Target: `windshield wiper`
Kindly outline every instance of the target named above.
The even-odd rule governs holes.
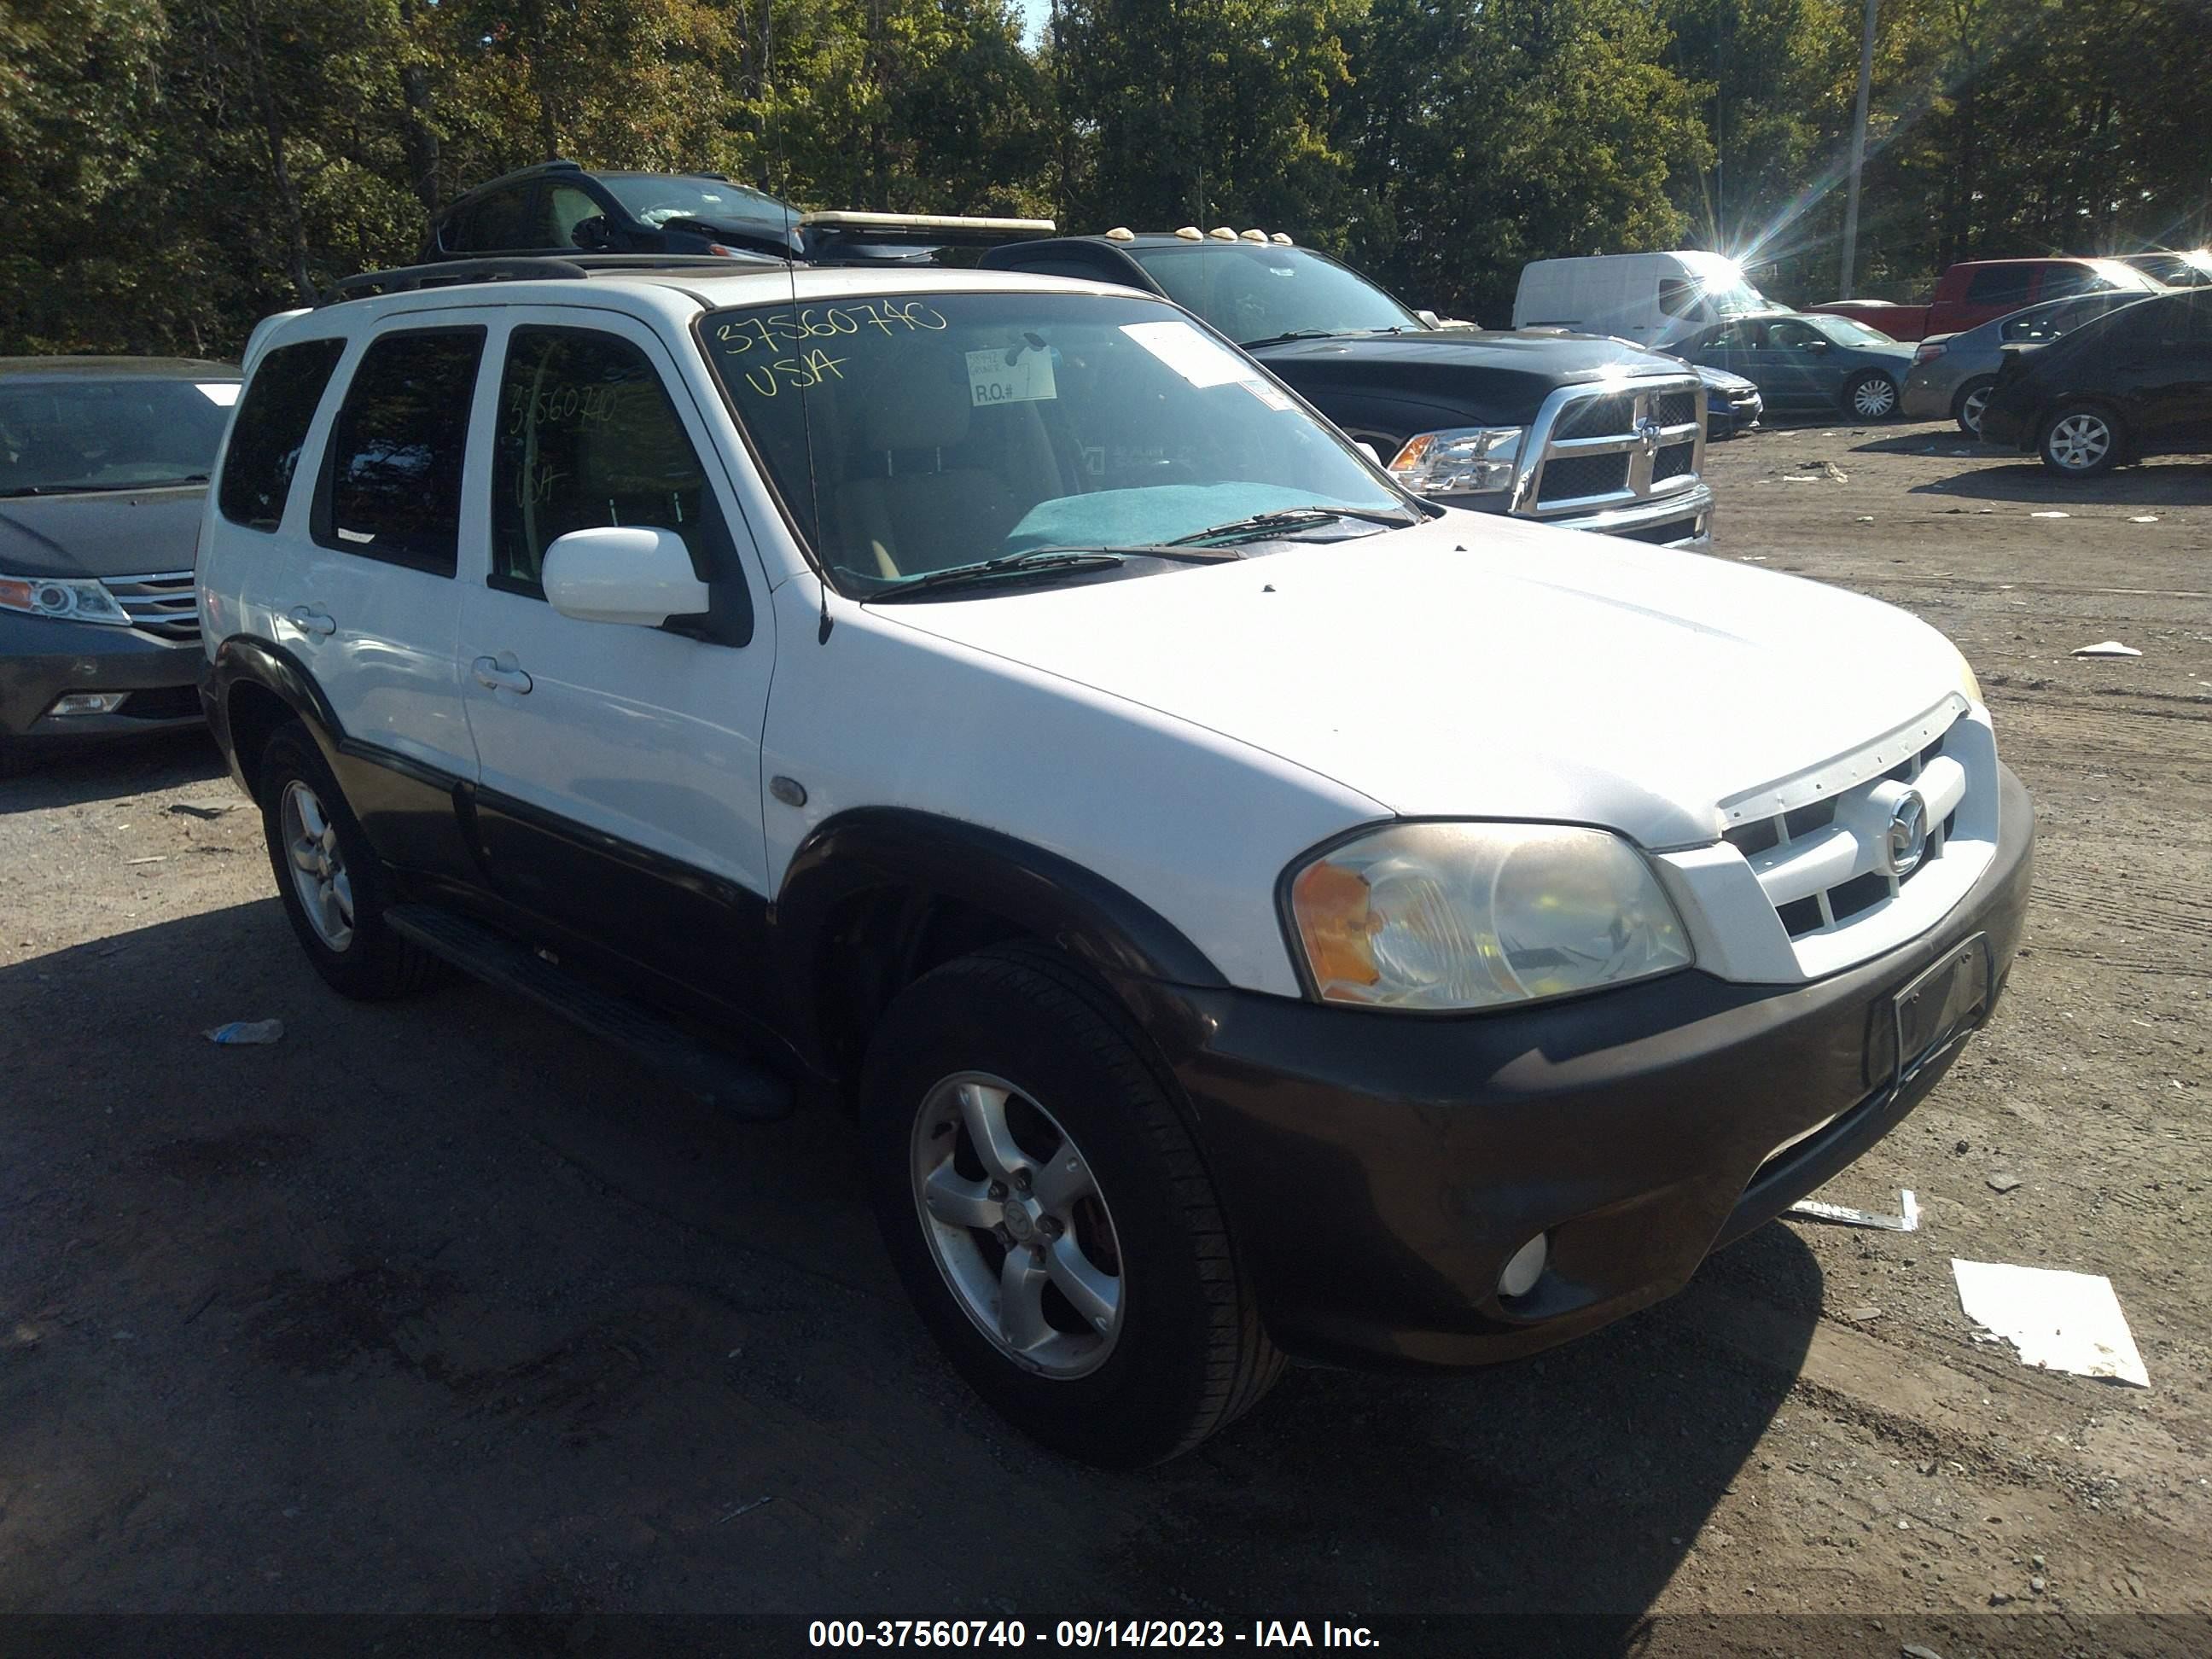
[[[896,588],[872,596],[878,600],[897,600],[920,592],[957,586],[985,582],[1006,577],[1112,568],[1125,563],[1126,555],[1101,549],[1069,549],[1047,548],[937,569],[902,582]]]
[[[1263,513],[1219,525],[1175,539],[1168,545],[1182,546],[1202,544],[1218,538],[1256,538],[1287,531],[1349,519],[1399,528],[1419,521],[1418,517],[1403,512],[1315,506]]]
[[[1248,350],[1301,339],[1328,337],[1347,331],[1312,328],[1303,328],[1262,338],[1238,342],[1240,348]],[[1348,331],[1355,333],[1363,331]]]

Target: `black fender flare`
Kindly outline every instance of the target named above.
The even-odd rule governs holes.
[[[252,781],[239,753],[231,719],[233,693],[240,684],[251,684],[272,695],[301,720],[335,766],[343,741],[343,728],[334,708],[313,677],[296,656],[284,647],[259,636],[239,635],[223,640],[201,676],[201,698],[212,732],[237,783],[251,795]]]
[[[1124,888],[1061,855],[993,829],[919,810],[877,806],[851,809],[826,819],[805,836],[787,868],[769,916],[773,947],[789,1001],[787,1016],[804,1052],[820,1058],[827,1048],[814,1002],[835,919],[848,902],[878,890],[913,891],[987,912],[1059,949],[1091,970],[1137,1012],[1138,1005],[1121,989],[1131,980],[1221,988],[1229,982],[1206,956],[1168,920]]]

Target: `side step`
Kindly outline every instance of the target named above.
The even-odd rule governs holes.
[[[791,1086],[759,1065],[701,1041],[640,1004],[601,990],[514,939],[447,908],[427,904],[403,904],[386,911],[385,919],[394,932],[471,975],[504,989],[518,993],[634,1055],[712,1103],[744,1119],[763,1121],[786,1117],[794,1109]]]

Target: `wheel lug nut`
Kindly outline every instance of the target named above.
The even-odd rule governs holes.
[[[1008,1195],[1008,1189],[1005,1183],[994,1181],[988,1184],[988,1194],[990,1199],[995,1201],[1003,1201]]]
[[[1048,1216],[1043,1218],[1042,1224],[1042,1231],[1049,1237],[1056,1238],[1061,1235],[1064,1230],[1064,1224],[1055,1217]]]
[[[1013,1177],[1014,1187],[1018,1190],[1026,1193],[1030,1189],[1031,1179],[1029,1170],[1024,1170],[1016,1171]]]

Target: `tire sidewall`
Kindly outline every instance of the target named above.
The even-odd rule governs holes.
[[[1109,1064],[1055,1010],[1022,993],[1019,977],[988,975],[994,958],[967,958],[935,971],[902,992],[872,1044],[862,1080],[861,1114],[868,1144],[871,1197],[889,1251],[913,1302],[957,1370],[978,1394],[1019,1427],[1053,1448],[1095,1463],[1133,1468],[1176,1450],[1204,1394],[1211,1312],[1175,1173],[1146,1127],[1132,1086],[1164,1092],[1133,1044]],[[923,1229],[910,1183],[910,1137],[929,1091],[946,1076],[969,1071],[996,1074],[1043,1106],[1074,1140],[1096,1175],[1121,1247],[1124,1309],[1114,1350],[1097,1370],[1077,1378],[1048,1378],[1023,1370],[977,1328],[945,1281]],[[983,994],[986,982],[1005,999],[992,1006]]]

